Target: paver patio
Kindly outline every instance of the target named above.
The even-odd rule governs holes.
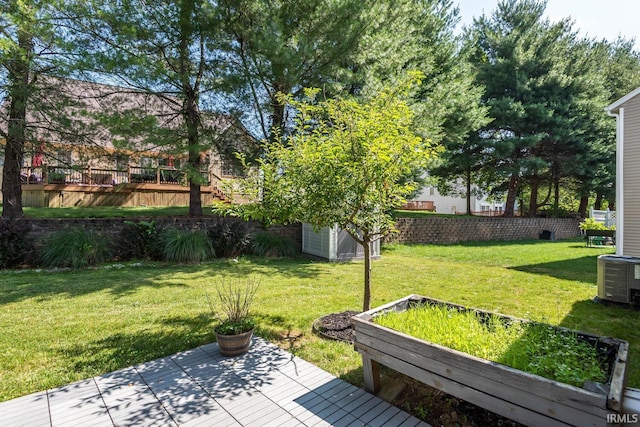
[[[429,427],[425,423],[378,398],[259,338],[255,338],[252,347],[247,355],[237,358],[226,358],[220,354],[217,344],[213,343],[191,350],[57,388],[0,403],[0,426],[243,426],[414,426]]]

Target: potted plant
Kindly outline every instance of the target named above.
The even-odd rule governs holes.
[[[254,279],[248,279],[244,282],[238,281],[226,281],[222,278],[216,288],[219,305],[217,310],[207,293],[207,299],[213,315],[220,322],[215,328],[216,340],[223,355],[228,356],[238,356],[247,352],[251,344],[255,322],[249,313],[250,308],[259,285]]]

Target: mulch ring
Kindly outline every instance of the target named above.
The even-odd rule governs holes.
[[[345,311],[338,313],[333,313],[322,317],[314,322],[313,327],[313,331],[324,338],[352,343],[354,339],[354,333],[353,326],[351,323],[351,318],[361,312],[355,311]]]

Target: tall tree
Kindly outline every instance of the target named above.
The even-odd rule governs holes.
[[[599,106],[598,80],[590,91],[588,79],[581,75],[586,69],[585,60],[570,53],[578,44],[569,19],[553,23],[543,18],[547,2],[530,0],[506,0],[501,2],[490,18],[483,16],[475,21],[467,37],[467,44],[472,51],[472,60],[478,73],[478,82],[486,87],[483,100],[494,120],[479,132],[494,155],[491,166],[502,175],[507,194],[505,216],[513,216],[517,196],[522,186],[528,185],[530,190],[529,211],[534,216],[538,207],[538,190],[541,183],[546,182],[553,186],[553,192],[558,200],[560,178],[574,173],[566,167],[587,147],[586,136],[587,124]]]
[[[369,24],[365,18],[365,12],[376,5],[375,1],[347,0],[280,0],[276,1],[256,0],[221,0],[219,4],[221,9],[226,31],[230,38],[227,53],[230,90],[255,112],[255,119],[264,139],[271,139],[284,131],[287,120],[287,106],[279,95],[283,93],[301,97],[303,87],[321,87],[331,92],[336,81],[340,80],[341,64],[350,63],[349,58],[362,47],[362,37]]]
[[[607,105],[617,100],[640,86],[640,53],[635,50],[633,41],[620,38],[612,42],[604,40],[593,43],[588,52],[593,73],[597,74],[604,78],[605,94]],[[605,116],[605,127],[598,141],[594,141],[586,156],[585,163],[589,165],[579,178],[581,203],[580,214],[585,216],[589,200],[589,196],[595,193],[595,209],[601,209],[600,205],[603,199],[613,202],[615,198],[615,121]]]
[[[5,139],[3,177],[2,182],[3,205],[2,216],[10,218],[23,216],[22,203],[22,193],[20,175],[27,136],[27,107],[39,74],[52,70],[54,62],[53,29],[50,12],[45,1],[0,1],[0,68],[1,86],[6,95],[5,104],[9,107],[2,112],[6,115],[6,126],[0,126],[0,135]]]
[[[444,150],[436,168],[429,166],[429,174],[440,176],[442,181],[447,184],[469,176],[468,168],[462,168],[464,153],[474,152],[465,158],[477,164],[480,158],[467,137],[487,122],[487,109],[480,105],[482,89],[476,82],[465,53],[459,50],[459,41],[454,37],[453,30],[459,19],[459,12],[451,0],[398,0],[391,2],[379,2],[375,15],[383,18],[383,22],[364,35],[366,48],[356,54],[352,67],[354,71],[351,86],[352,93],[363,93],[374,92],[385,85],[391,84],[409,69],[416,69],[425,73],[425,79],[411,101],[416,113],[415,127],[420,134],[443,146]],[[472,191],[466,191],[469,201]],[[425,171],[414,171],[419,175]]]
[[[189,215],[202,215],[201,186],[203,182],[200,174],[202,154],[215,145],[215,126],[211,126],[202,110],[203,98],[217,86],[220,55],[218,41],[219,25],[214,4],[206,0],[190,0],[149,2],[141,0],[124,0],[116,3],[106,0],[74,1],[74,12],[67,16],[71,25],[68,39],[82,58],[81,65],[85,70],[105,74],[111,79],[126,87],[158,96],[163,99],[173,112],[175,120],[165,118],[166,122],[174,123],[167,128],[173,131],[170,140],[177,152],[186,152],[188,156],[187,174],[190,190]],[[154,131],[157,121],[149,119],[150,131]]]

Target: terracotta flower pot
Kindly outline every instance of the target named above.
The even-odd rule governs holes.
[[[249,350],[253,333],[253,328],[252,330],[236,335],[223,335],[216,332],[216,339],[222,354],[226,356],[239,356],[246,353]]]

